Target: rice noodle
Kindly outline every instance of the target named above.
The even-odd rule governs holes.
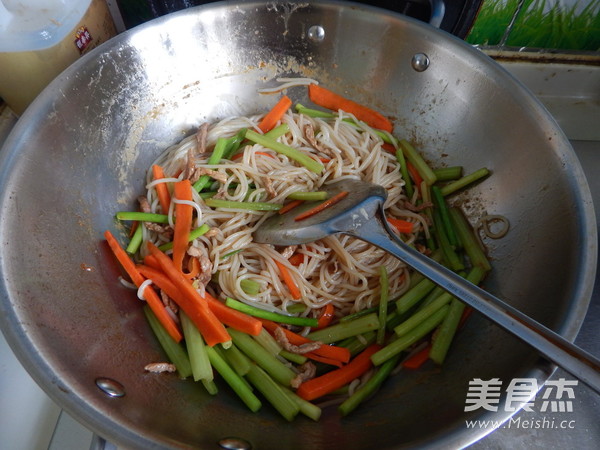
[[[292,300],[285,284],[280,278],[275,260],[285,264],[302,294],[301,301],[308,307],[301,315],[310,316],[327,303],[333,303],[338,315],[344,315],[376,305],[380,298],[379,266],[386,266],[389,276],[391,297],[402,294],[408,287],[410,278],[407,266],[395,257],[376,247],[354,238],[342,235],[331,236],[313,243],[298,246],[296,251],[306,257],[299,266],[292,266],[276,247],[253,242],[252,233],[275,212],[247,211],[208,207],[199,195],[194,195],[194,206],[198,212],[198,225],[205,224],[220,231],[197,239],[197,244],[203,246],[213,265],[213,274],[217,274],[221,298],[232,297],[267,310],[283,313]],[[225,184],[216,182],[221,198],[232,201],[257,201],[282,204],[290,193],[297,191],[316,191],[334,181],[346,178],[356,178],[382,185],[389,192],[384,208],[388,214],[414,223],[414,234],[402,238],[413,243],[417,234],[427,229],[427,221],[422,215],[401,207],[409,200],[402,189],[404,185],[395,156],[382,149],[383,140],[371,129],[358,121],[359,128],[342,120],[351,116],[340,111],[334,119],[313,118],[288,111],[282,120],[291,130],[277,140],[316,158],[326,158],[322,174],[315,174],[286,157],[260,145],[248,144],[239,151],[244,153],[240,158],[215,165],[207,165],[208,155],[197,153],[197,140],[195,134],[184,139],[161,154],[154,163],[160,165],[168,179],[181,178],[191,149],[196,167],[209,168],[227,175]],[[211,149],[219,137],[230,138],[243,128],[255,129],[261,116],[227,118],[209,126],[206,141],[206,148]],[[168,214],[172,225],[173,209],[163,212],[156,197],[152,172],[149,168],[146,181],[148,201],[154,212]],[[255,295],[250,295],[241,290],[240,283],[244,278],[259,282],[262,289]],[[312,147],[304,133],[305,125],[310,125],[315,132],[315,139],[326,154]],[[144,238],[159,245],[161,237],[156,233],[145,229]],[[265,185],[267,179],[276,194],[271,199]]]

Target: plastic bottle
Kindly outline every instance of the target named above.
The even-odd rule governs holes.
[[[105,0],[0,0],[0,95],[16,114],[20,115],[48,83],[79,57],[112,37],[116,34],[115,27]]]

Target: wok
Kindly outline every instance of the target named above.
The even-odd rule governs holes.
[[[118,232],[114,212],[133,207],[147,167],[161,151],[194,131],[200,123],[228,116],[264,112],[277,97],[257,94],[257,89],[273,86],[277,76],[307,76],[395,118],[395,134],[408,138],[437,165],[463,165],[467,172],[486,165],[494,175],[474,188],[461,201],[473,221],[485,212],[505,215],[512,224],[507,237],[487,243],[495,267],[485,286],[488,290],[569,339],[574,338],[586,312],[596,270],[597,236],[590,193],[580,166],[564,134],[530,93],[490,59],[452,36],[411,19],[356,4],[328,2],[302,3],[227,2],[185,10],[153,21],[121,35],[96,49],[61,74],[22,116],[2,150],[0,163],[1,325],[8,342],[29,373],[58,404],[98,434],[122,446],[141,448],[176,447],[216,448],[221,439],[239,437],[256,448],[386,448],[416,446],[453,447],[468,445],[492,429],[466,429],[465,419],[506,420],[515,411],[500,410],[464,412],[469,380],[499,378],[506,385],[515,377],[535,378],[541,384],[555,369],[525,345],[476,314],[458,336],[444,367],[404,373],[389,380],[381,392],[349,417],[341,419],[334,408],[325,411],[319,424],[301,418],[287,424],[267,405],[257,414],[249,413],[223,384],[217,397],[207,396],[200,385],[171,376],[143,373],[144,364],[165,359],[143,318],[134,294],[118,282],[119,270],[101,239],[105,228]],[[308,104],[304,88],[289,89],[292,99]]]

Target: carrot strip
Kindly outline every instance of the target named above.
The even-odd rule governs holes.
[[[129,234],[130,239],[133,235],[134,235],[136,230],[140,223],[139,221],[134,221],[131,226]]]
[[[392,132],[393,126],[391,122],[384,116],[378,112],[371,109],[365,106],[343,97],[327,89],[315,84],[311,84],[308,88],[309,98],[314,103],[325,108],[335,111],[342,110],[354,115],[358,119],[366,123],[373,128],[380,129],[385,131]]]
[[[322,345],[321,347],[311,352],[305,354],[303,355],[313,359],[315,355],[319,357],[335,360],[345,363],[349,362],[351,357],[350,352],[347,348],[330,345]],[[276,323],[265,319],[259,319],[262,323],[264,328],[270,333],[274,335],[276,329],[281,329],[290,343],[294,345],[300,345],[315,342],[310,339],[300,335],[280,326]]]
[[[289,211],[303,203],[303,200],[294,200],[284,205],[278,212],[279,214],[283,214]]]
[[[292,265],[297,266],[304,262],[304,259],[306,255],[301,253],[296,253],[292,255],[288,260]]]
[[[162,302],[156,293],[153,288],[145,287],[143,294],[145,299],[152,311],[168,333],[176,342],[182,341],[182,335],[177,325],[172,318],[167,312]],[[134,263],[127,254],[110,231],[106,230],[104,234],[110,248],[135,285],[138,287],[146,280],[138,271]]]
[[[150,267],[160,270],[162,270],[160,264],[158,260],[155,256],[149,254],[144,257],[144,264]]]
[[[182,270],[183,259],[187,250],[190,230],[192,225],[193,206],[183,203],[176,203],[175,208],[176,221],[175,222],[173,240],[173,263],[178,270]],[[174,191],[175,197],[179,200],[192,201],[192,186],[189,180],[185,179],[174,184]]]
[[[259,335],[262,328],[262,323],[257,319],[230,308],[219,301],[206,292],[202,300],[205,301],[211,311],[222,323],[247,334],[254,335]],[[186,302],[185,298],[182,299],[183,294],[178,289],[162,271],[161,269],[157,269],[147,266],[141,265],[137,268],[143,275],[150,279],[180,306],[180,302]]]
[[[423,179],[418,171],[415,166],[408,161],[406,161],[406,165],[409,173],[415,184],[415,185],[420,186],[423,180]]]
[[[431,348],[431,344],[429,344],[410,357],[405,360],[402,364],[404,368],[415,370],[421,367],[428,359]]]
[[[394,145],[387,143],[383,143],[381,148],[388,152],[395,155],[396,153],[396,149],[394,146]]]
[[[189,272],[185,272],[183,273],[185,277],[189,280],[193,279],[194,278],[200,274],[200,264],[198,258],[193,257],[189,259],[192,266],[192,268]]]
[[[318,324],[316,328],[314,329],[320,329],[324,328],[330,324],[334,316],[334,306],[332,303],[328,303],[328,304],[324,306],[321,315],[318,320]]]
[[[324,357],[316,354],[313,352],[307,352],[309,353],[304,353],[303,356],[304,356],[315,361],[330,365],[332,365],[338,367],[343,367],[344,365],[345,364],[340,361],[335,359],[329,358]]]
[[[282,118],[286,111],[290,108],[292,104],[292,100],[288,96],[284,95],[263,118],[259,124],[258,123],[258,128],[264,133],[268,132],[275,127],[278,121]]]
[[[295,393],[305,400],[310,401],[328,394],[358,378],[373,366],[370,356],[382,348],[377,344],[372,344],[346,365],[340,368],[331,371],[323,375],[311,379],[302,383]]]
[[[387,221],[399,231],[397,232],[409,234],[407,233],[412,233],[414,226],[415,225],[411,222],[400,219],[398,219],[389,217],[388,216]]]
[[[342,191],[318,205],[302,213],[295,217],[295,221],[303,220],[316,214],[332,206],[340,201],[348,195],[349,191]]]
[[[176,267],[171,259],[157,248],[154,244],[148,241],[148,246],[150,251],[158,260],[163,271],[181,293],[182,304],[179,305],[194,323],[202,334],[207,344],[212,347],[218,343],[224,343],[229,342],[231,338],[225,328],[208,306],[206,302],[183,275],[180,269]]]
[[[293,299],[297,300],[301,298],[301,293],[298,287],[286,266],[276,260],[274,260],[276,264],[279,269],[281,276],[291,294]]]
[[[169,192],[166,183],[158,183],[155,187],[161,208],[164,214],[168,214],[170,206],[171,201]],[[164,172],[162,167],[158,165],[154,164],[152,168],[154,180],[165,178]]]
[[[329,158],[319,157],[318,159],[324,164],[325,164],[331,161],[331,159]]]

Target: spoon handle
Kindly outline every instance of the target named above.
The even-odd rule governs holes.
[[[586,384],[600,394],[600,360],[565,339],[561,336],[494,296],[405,244],[390,230],[380,211],[377,215],[360,227],[348,234],[377,246],[398,258],[459,299],[530,345],[550,360]]]

